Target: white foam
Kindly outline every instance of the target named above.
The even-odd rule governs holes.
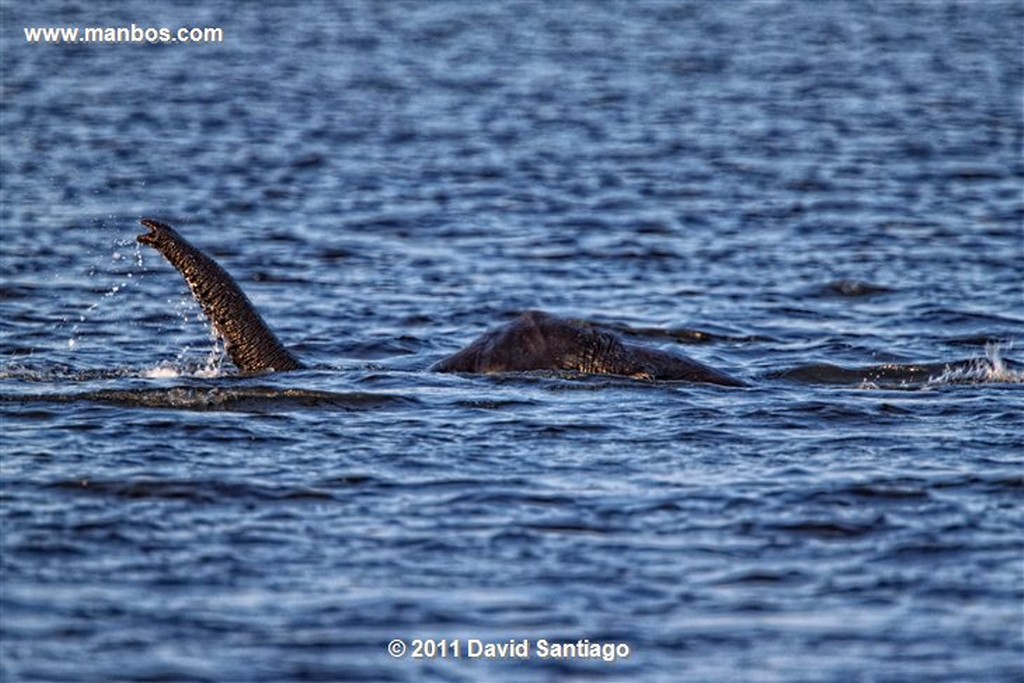
[[[947,366],[942,373],[929,379],[928,384],[1017,383],[1024,383],[1024,372],[1016,371],[1007,366],[1004,356],[1005,352],[1012,348],[1012,343],[990,343],[985,346],[985,358],[979,358],[955,367]]]
[[[143,370],[140,376],[147,379],[175,379],[185,377],[192,377],[205,379],[221,377],[223,373],[219,359],[215,362],[211,362],[199,367],[179,367],[172,363],[163,362],[155,367]]]
[[[170,379],[177,378],[181,376],[180,370],[172,366],[166,365],[159,365],[159,366],[146,370],[141,373],[141,376],[148,379]]]

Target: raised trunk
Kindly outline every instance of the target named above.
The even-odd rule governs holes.
[[[149,233],[138,236],[138,241],[156,249],[180,272],[219,336],[224,339],[226,351],[237,367],[244,372],[263,372],[296,370],[304,367],[278,340],[235,281],[219,264],[192,245],[169,226],[151,219],[144,219],[140,222],[149,229]]]

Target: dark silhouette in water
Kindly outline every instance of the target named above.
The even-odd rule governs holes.
[[[440,372],[488,373],[545,370],[617,375],[646,379],[691,381],[742,387],[741,381],[692,360],[655,349],[649,349],[624,342],[615,335],[583,323],[561,319],[540,311],[529,311],[502,326],[487,332],[464,349],[436,363],[431,369]],[[150,232],[137,237],[140,243],[154,247],[180,272],[218,333],[224,339],[227,352],[242,372],[287,371],[305,367],[279,341],[231,276],[211,258],[192,245],[168,225],[151,219],[141,219]]]
[[[224,340],[226,349],[236,366],[245,372],[282,371],[301,369],[303,365],[282,345],[260,316],[251,302],[234,280],[218,263],[184,239],[170,226],[151,219],[144,219],[140,222],[151,232],[137,236],[138,242],[154,247],[180,272],[207,316],[212,322],[217,332]]]
[[[626,343],[613,334],[576,321],[565,320],[540,311],[528,311],[507,324],[485,333],[464,349],[436,363],[431,369],[442,372],[486,373],[540,370],[558,370],[594,374],[620,375],[641,379],[678,380],[740,386],[742,382],[695,361],[659,350],[646,348]]]

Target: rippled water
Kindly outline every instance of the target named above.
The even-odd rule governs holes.
[[[211,2],[167,8],[131,1],[113,9],[49,1],[3,5],[2,282],[0,289],[0,417],[2,421],[0,676],[5,681],[423,681],[427,680],[1018,681],[1024,674],[1022,407],[1022,7],[1018,1],[988,2],[303,3],[300,7]],[[677,351],[748,380],[742,389],[602,377],[433,375],[424,369],[490,327],[534,307],[608,326],[634,341]],[[169,220],[234,274],[275,330],[312,369],[281,375],[240,377],[220,352],[181,278],[156,253],[134,245],[141,215]],[[392,639],[628,643],[630,655],[613,663],[575,659],[392,658],[386,648]],[[27,45],[22,26],[129,25],[224,27],[221,45]]]

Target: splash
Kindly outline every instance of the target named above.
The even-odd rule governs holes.
[[[148,379],[175,379],[182,376],[181,369],[169,364],[161,363],[155,367],[147,370],[142,370],[141,377]]]
[[[90,321],[97,310],[131,285],[144,277],[141,273],[135,279],[135,270],[140,270],[143,265],[143,255],[141,246],[133,240],[114,240],[114,249],[110,257],[110,266],[112,271],[118,271],[122,278],[109,287],[95,302],[91,304],[81,313],[71,327],[71,334],[66,343],[67,349],[74,351],[80,344],[80,329],[82,325]],[[127,247],[131,247],[134,252],[134,265],[127,270],[122,270],[129,257],[122,250]],[[88,270],[88,277],[92,278],[97,275],[97,266],[95,262]],[[69,318],[65,317],[60,326],[69,324]]]
[[[197,363],[189,362],[188,358],[192,353],[192,348],[188,346],[184,347],[174,361],[164,361],[151,368],[141,371],[141,377],[148,379],[174,379],[184,377],[191,377],[208,379],[224,376],[223,363],[226,353],[221,340],[215,336],[204,360]]]
[[[151,368],[140,371],[140,377],[147,379],[177,379],[187,377],[207,379],[220,377],[224,375],[219,363],[208,365],[190,367],[167,362],[163,362]]]
[[[850,368],[824,363],[804,365],[766,374],[764,378],[770,380],[778,379],[806,384],[852,386],[865,391],[888,389],[907,390],[926,390],[952,384],[1024,384],[1024,366],[1005,356],[1013,344],[986,344],[984,357],[941,363],[909,364],[890,364]]]
[[[98,257],[87,270],[89,280],[108,278],[112,281],[106,289],[93,295],[92,302],[76,316],[65,317],[57,327],[70,327],[70,333],[65,346],[71,352],[81,352],[85,347],[88,326],[102,308],[108,309],[125,291],[145,278],[143,247],[134,239],[118,239],[113,241],[107,263]],[[186,377],[213,378],[225,375],[223,366],[226,355],[223,344],[191,295],[186,294],[179,300],[168,299],[184,328],[198,324],[208,331],[211,341],[210,345],[184,346],[172,361],[161,361],[157,366],[141,369],[136,368],[111,371],[119,376],[132,376],[153,379],[169,379]]]
[[[1015,384],[1024,383],[1024,370],[1015,370],[1007,363],[1005,355],[1013,346],[1012,342],[1005,343],[990,343],[985,345],[985,357],[974,359],[955,365],[947,365],[940,374],[929,378],[927,385],[963,384],[1000,383],[1008,383]]]

